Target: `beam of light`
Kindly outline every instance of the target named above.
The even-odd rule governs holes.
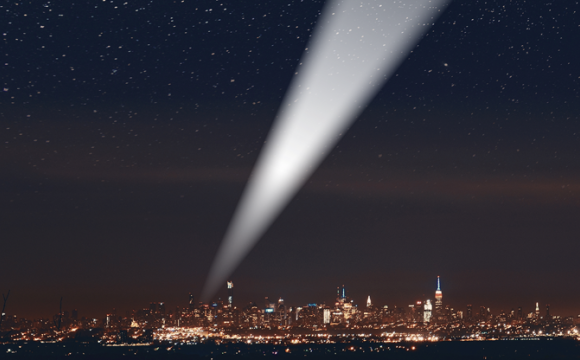
[[[210,270],[202,295],[202,300],[208,301],[225,282],[297,191],[386,81],[391,76],[434,21],[442,12],[449,0],[334,0],[326,4],[311,40],[305,52],[247,186]]]

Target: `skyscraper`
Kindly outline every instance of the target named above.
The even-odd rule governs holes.
[[[367,306],[366,304],[367,308],[373,307],[372,306],[372,304],[370,294],[367,299]]]
[[[189,296],[188,300],[189,300],[188,306],[188,310],[191,312],[193,312],[195,308],[194,297],[194,295],[190,293],[189,292]]]
[[[442,313],[443,307],[442,298],[442,294],[440,281],[440,277],[438,275],[437,280],[437,289],[435,293],[435,312],[439,317]]]
[[[479,315],[480,320],[483,321],[487,320],[488,318],[487,314],[488,314],[487,310],[485,306],[480,306]]]
[[[472,305],[468,303],[467,308],[466,318],[468,321],[472,321],[473,319],[473,314]]]
[[[426,323],[430,322],[432,314],[432,305],[430,299],[426,300],[424,304],[423,319],[425,323]]]
[[[227,283],[228,297],[228,307],[231,308],[233,307],[233,286],[234,286],[232,281],[228,281]]]

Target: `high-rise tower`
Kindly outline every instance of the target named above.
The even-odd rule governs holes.
[[[343,303],[346,302],[346,292],[344,284],[341,289],[339,286],[337,289],[337,302]]]
[[[430,300],[429,299],[424,303],[423,316],[423,320],[426,324],[427,323],[431,321],[432,311],[432,305]]]
[[[441,315],[443,309],[442,296],[441,286],[440,282],[440,278],[438,275],[437,280],[437,289],[435,293],[435,312],[437,315]]]
[[[372,306],[372,304],[370,294],[367,299],[367,306],[366,304],[367,308],[373,307]]]
[[[233,288],[234,286],[232,281],[228,281],[227,283],[228,299],[228,307],[231,308],[233,307]]]
[[[188,303],[188,310],[192,312],[194,311],[195,307],[194,299],[194,295],[190,293],[189,292]]]

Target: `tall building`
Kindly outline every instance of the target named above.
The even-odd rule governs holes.
[[[435,293],[435,312],[438,316],[442,314],[443,306],[442,298],[443,298],[442,294],[440,281],[440,277],[438,275],[437,280],[437,289]]]
[[[195,308],[194,297],[194,295],[190,293],[189,292],[189,296],[188,301],[189,299],[188,306],[188,310],[191,312],[193,312]]]
[[[540,317],[540,313],[539,302],[536,302],[536,307],[535,312],[536,318],[539,318]]]
[[[549,319],[550,317],[550,304],[547,304],[546,307],[546,319]]]
[[[413,307],[413,321],[419,322],[423,322],[424,320],[424,313],[423,315],[424,309],[423,302],[421,301],[416,301],[416,302]]]
[[[233,307],[233,288],[234,286],[232,281],[228,281],[227,283],[228,299],[228,307],[231,308]]]
[[[483,321],[487,320],[488,318],[487,314],[487,310],[485,306],[480,306],[479,315],[480,320]]]
[[[519,308],[518,306],[517,316],[517,320],[521,321],[522,319],[523,321],[523,311],[521,305]]]
[[[346,292],[344,284],[342,287],[343,288],[337,287],[337,302],[339,302],[344,303],[346,300]]]
[[[276,319],[279,325],[287,325],[287,310],[283,299],[279,298],[278,302],[277,307]]]
[[[372,304],[370,294],[367,299],[367,305],[366,303],[367,308],[373,307],[372,306]]]
[[[431,300],[427,299],[424,304],[423,319],[425,323],[426,323],[430,322],[432,314],[432,310],[433,308],[431,302]]]
[[[466,318],[468,321],[472,321],[473,319],[472,305],[468,303],[467,308]]]
[[[323,311],[323,324],[328,325],[326,324],[330,324],[331,320],[331,309],[329,308],[324,308]]]

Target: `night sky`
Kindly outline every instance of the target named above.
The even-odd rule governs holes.
[[[146,307],[153,301],[164,301],[171,310],[186,304],[189,291],[199,298],[207,272],[323,6],[323,1],[274,0],[16,1],[1,4],[0,141],[0,292],[12,291],[6,312],[20,316],[53,316],[62,295],[64,310],[79,309],[79,316],[101,316],[117,307],[117,312]],[[370,294],[375,304],[404,307],[416,300],[434,297],[437,275],[442,277],[443,302],[463,311],[468,304],[489,306],[494,314],[520,306],[529,313],[537,302],[550,304],[553,315],[580,314],[580,291],[578,276],[580,221],[580,26],[579,1],[457,0],[451,4],[233,275],[237,305],[283,297],[289,305],[331,302],[341,284],[360,307]]]

